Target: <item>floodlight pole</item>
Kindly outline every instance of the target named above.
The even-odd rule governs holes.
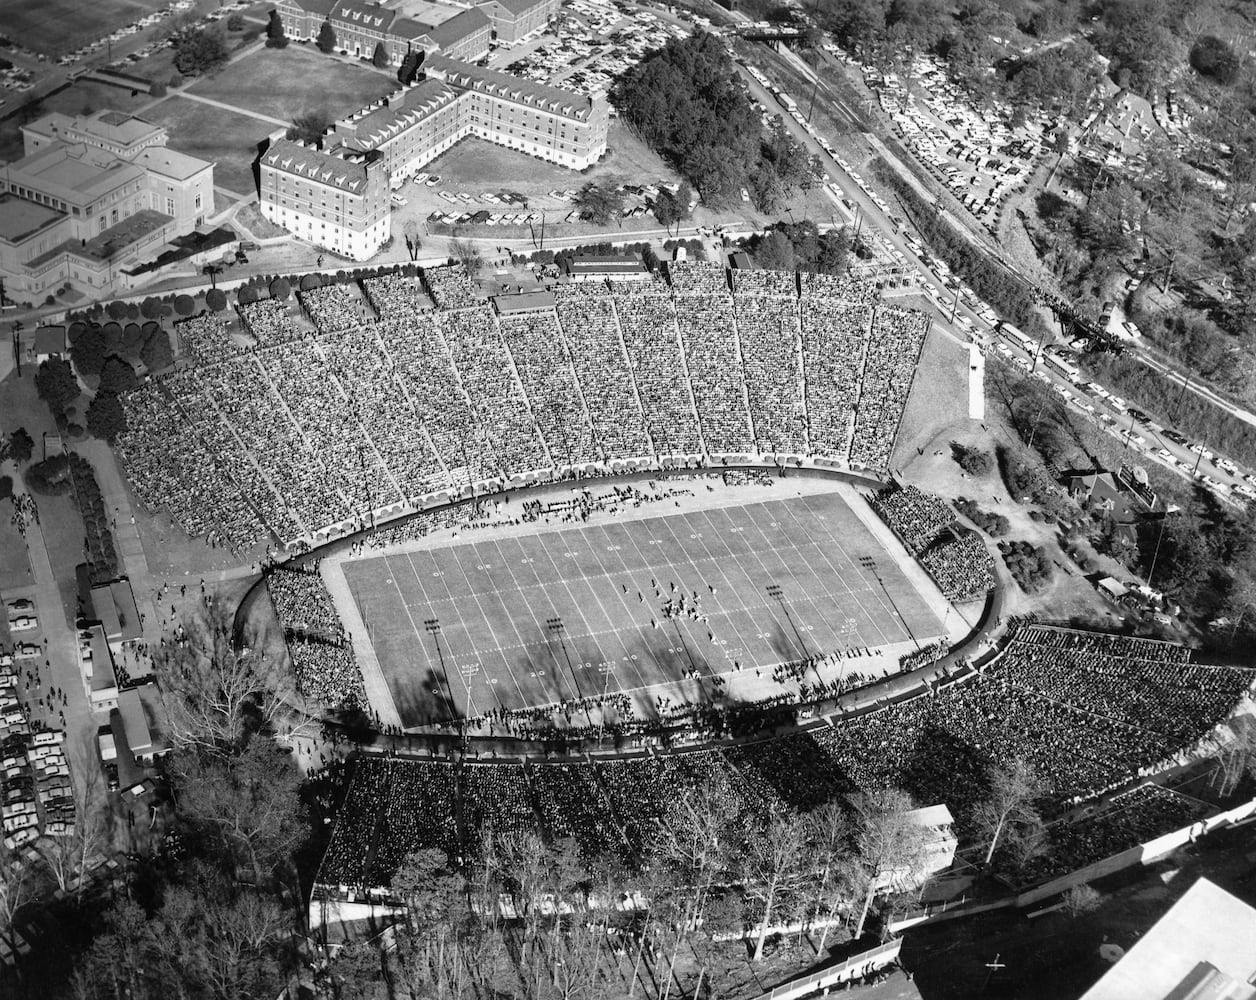
[[[438,618],[425,619],[424,625],[425,629],[433,638],[444,678],[447,698],[454,715],[454,721],[458,731],[460,741],[465,745],[465,732],[462,713],[459,712],[455,703],[446,663],[439,639],[441,632],[441,624]]]

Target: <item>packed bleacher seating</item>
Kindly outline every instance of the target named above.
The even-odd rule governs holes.
[[[871,309],[864,307],[845,307],[836,299],[806,298],[800,301],[800,314],[810,447],[814,453],[843,458],[847,456],[867,348]]]
[[[316,570],[275,567],[266,576],[266,585],[280,625],[286,633],[301,633],[339,641],[344,635],[343,627],[321,577]]]
[[[995,584],[993,558],[980,537],[971,531],[954,536],[948,533],[920,555],[920,562],[938,584],[944,595],[951,601],[962,602],[983,598]]]
[[[956,521],[956,513],[949,503],[937,496],[923,492],[916,486],[908,484],[901,486],[891,486],[873,495],[870,502],[874,509],[902,540],[909,550],[915,553],[923,552],[938,536],[941,532]]]
[[[855,306],[873,306],[879,300],[879,290],[874,283],[846,275],[837,275],[814,272],[801,272],[799,276],[801,295],[805,298],[827,299],[833,301]]]
[[[298,299],[306,315],[322,335],[353,329],[362,325],[369,316],[362,299],[353,294],[348,285],[336,283],[298,292]]]
[[[230,325],[221,315],[207,312],[175,322],[175,329],[180,355],[200,364],[210,364],[224,359],[240,350],[229,338]]]
[[[376,327],[368,326],[344,331],[321,341],[329,371],[340,384],[348,409],[360,422],[387,469],[406,498],[417,498],[447,486],[449,481],[425,432],[425,424],[390,355],[378,338]],[[381,320],[378,330],[393,325],[393,321]]]
[[[454,309],[473,306],[484,301],[477,293],[478,287],[462,265],[450,265],[443,267],[427,268],[423,269],[423,279],[432,300],[440,309]]]
[[[583,396],[569,360],[555,314],[549,311],[522,315],[500,317],[499,322],[503,341],[509,351],[537,428],[549,447],[554,462],[568,465],[597,461],[602,457],[585,410]]]
[[[404,320],[433,311],[434,305],[424,291],[419,277],[407,275],[399,270],[374,277],[363,279],[361,283],[367,298],[382,321]]]
[[[443,313],[440,320],[440,329],[489,449],[496,458],[500,476],[514,468],[531,469],[544,468],[553,466],[530,414],[522,388],[513,374],[509,356],[498,335],[492,313],[486,305],[478,307]]]
[[[688,386],[682,376],[684,370],[676,334],[675,313],[670,300],[656,295],[615,295],[615,308],[643,409],[646,428],[657,454],[698,454],[701,450],[700,437]]]
[[[923,313],[894,306],[882,306],[875,309],[850,450],[851,463],[882,470],[887,467],[930,321]]]
[[[761,452],[786,452],[801,453],[806,450],[803,432],[805,421],[799,351],[800,332],[796,303],[790,299],[740,295],[735,300],[745,379],[756,449]]]
[[[556,312],[589,413],[594,439],[608,458],[626,458],[647,455],[650,449],[643,418],[624,346],[620,337],[614,306],[605,287],[587,283],[555,286],[569,291],[557,298]]]
[[[141,498],[150,509],[164,508],[186,530],[241,549],[273,533],[285,544],[314,541],[331,528],[360,524],[377,511],[454,487],[608,459],[702,454],[801,453],[885,469],[925,327],[912,313],[889,307],[873,310],[873,292],[855,280],[805,277],[806,297],[796,298],[793,273],[751,271],[739,294],[729,293],[726,269],[714,264],[682,262],[669,269],[675,288],[660,280],[558,285],[556,311],[497,318],[461,266],[399,271],[300,291],[296,297],[238,304],[241,329],[256,342],[252,350],[237,349],[232,324],[208,314],[179,325],[184,355],[194,363],[132,393],[124,403],[131,424],[118,446]],[[211,470],[206,485],[190,485],[193,469]],[[878,343],[868,347],[871,321]]]
[[[676,297],[675,301],[676,319],[686,359],[690,386],[708,453],[750,453],[753,447],[744,393],[744,383],[733,319],[732,299],[727,295],[695,294]]]
[[[994,867],[1019,886],[1037,884],[1097,862],[1154,838],[1185,827],[1201,817],[1209,809],[1201,802],[1149,782],[1114,796],[1092,814],[1073,822],[1058,822],[1048,828],[1046,850],[1023,865],[1017,865],[1007,851],[995,852]]]
[[[734,292],[739,296],[778,296],[790,298],[796,298],[798,294],[797,272],[755,269],[736,269],[731,272]]]
[[[240,303],[237,308],[243,324],[256,341],[259,347],[271,347],[308,336],[310,331],[295,312],[295,307],[285,300],[263,299],[249,303]]]
[[[674,261],[667,264],[667,272],[674,292],[679,295],[726,295],[729,289],[727,271],[719,262],[696,261]]]
[[[414,768],[412,809],[419,818],[451,812],[462,817],[462,853],[474,853],[484,830],[512,832],[535,829],[551,838],[572,837],[587,854],[616,850],[640,857],[681,789],[701,787],[719,798],[746,825],[786,806],[807,810],[862,788],[903,787],[924,804],[947,803],[963,829],[975,804],[987,793],[989,768],[1025,759],[1045,782],[1044,810],[1053,821],[1073,804],[1128,784],[1206,734],[1252,686],[1256,673],[1240,668],[1195,666],[1181,646],[1035,625],[1016,625],[1002,652],[983,668],[926,695],[793,735],[732,747],[589,762],[457,765],[455,779],[426,775],[434,769],[448,776],[450,764],[363,760],[335,829],[320,882],[352,883],[343,875],[369,853],[381,810],[387,808],[391,768]],[[1121,794],[1073,824],[1052,824],[1049,854],[1016,877],[1034,883],[1186,824],[1198,815],[1197,802],[1146,785]],[[419,819],[387,856],[399,858],[439,834]],[[386,870],[373,873],[375,884],[387,884]]]
[[[331,642],[318,639],[293,636],[287,643],[298,690],[306,698],[334,709],[343,708],[367,709],[368,703],[365,694],[361,673],[351,646],[345,641]]]

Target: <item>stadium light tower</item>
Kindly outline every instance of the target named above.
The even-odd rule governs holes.
[[[859,561],[867,569],[871,572],[881,587],[890,605],[898,616],[904,628],[918,651],[921,647],[917,639],[902,614],[880,575],[875,560],[870,557],[861,557]]]
[[[444,680],[447,700],[454,715],[454,720],[461,741],[465,738],[462,714],[458,709],[454,701],[453,693],[449,678],[448,670],[440,642],[441,624],[438,618],[429,618],[424,621],[425,631],[432,636],[436,649]]]
[[[560,615],[546,619],[546,627],[549,634],[557,636],[570,672],[572,676],[578,698],[583,702],[584,698],[576,670],[565,643],[565,625]],[[586,705],[585,709],[586,718],[591,726],[591,716]]]
[[[779,603],[786,618],[795,634],[799,646],[805,661],[812,659],[810,651],[789,609],[784,597],[783,588],[778,583],[771,583],[766,589],[768,596]],[[817,680],[821,680],[818,668],[813,662],[812,667],[817,676]]]

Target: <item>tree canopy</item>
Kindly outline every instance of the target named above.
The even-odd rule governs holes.
[[[335,31],[329,20],[325,20],[321,26],[316,41],[317,46],[323,53],[330,53],[336,49],[338,43]]]
[[[721,40],[700,31],[689,37],[670,41],[623,75],[612,89],[611,99],[631,126],[646,142],[692,182],[708,203],[719,204],[734,201],[760,159],[760,122]]]
[[[213,69],[227,60],[229,53],[224,36],[220,31],[210,28],[189,31],[181,35],[175,46],[174,65],[183,76],[199,75]]]

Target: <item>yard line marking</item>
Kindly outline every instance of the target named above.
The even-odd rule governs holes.
[[[514,574],[511,565],[511,561],[502,549],[498,540],[494,539],[493,543],[509,574],[517,592],[522,595],[526,593],[525,587],[521,586]],[[523,693],[513,668],[507,663],[507,669],[520,699],[520,707],[527,707],[528,699]],[[517,638],[521,640],[520,646],[523,646],[522,639],[514,620],[514,616],[510,614],[503,599],[501,603],[507,614]],[[517,545],[519,540],[514,539]]]
[[[559,685],[558,702],[568,700],[567,685],[563,672],[564,665],[553,648],[553,644],[547,637],[544,621],[533,617],[533,621],[543,641],[537,647],[543,649],[555,661],[551,673]],[[535,579],[534,584],[525,586],[519,593],[525,594],[529,586],[537,587],[540,596],[544,594],[549,584],[543,580],[536,566],[534,557],[529,554],[527,565],[531,566]],[[525,537],[536,540],[541,550],[547,553],[544,537],[546,532]],[[528,611],[535,615],[539,602],[527,601]],[[528,553],[534,551],[523,546],[523,539],[516,540],[521,552]],[[549,686],[543,683],[544,688]]]
[[[735,612],[745,613],[748,609],[743,607],[725,609],[724,602],[717,599],[714,603],[719,606],[719,613],[727,620],[727,624],[734,632],[738,648],[746,651],[748,659],[750,648],[737,625],[734,616]],[[700,532],[693,532],[699,535],[698,541],[706,554],[705,560],[711,562],[714,569],[718,571],[731,597],[735,599],[744,596],[734,585],[723,569],[720,561],[711,553],[710,549],[702,539]],[[733,669],[726,656],[722,665],[725,669],[712,672],[719,674],[729,672]],[[713,523],[706,517],[707,522],[714,528]],[[686,523],[689,524],[689,515],[686,515]],[[706,514],[705,510],[697,513]],[[709,629],[714,634],[714,628]],[[727,650],[722,645],[721,650]]]
[[[626,662],[637,676],[638,681],[644,682],[644,678],[638,670],[630,649],[626,643],[623,646],[623,655],[620,662]],[[633,617],[631,608],[628,604],[621,589],[610,587],[623,605],[629,621]],[[600,568],[602,563],[596,549],[593,545],[588,532],[582,532],[586,542]],[[621,559],[621,566],[619,573],[631,579],[631,572]],[[610,540],[610,532],[605,530],[605,526],[598,526],[600,532],[604,538]],[[618,690],[622,691],[623,686],[617,675],[616,680]],[[607,582],[612,583],[612,573],[607,571]],[[608,621],[612,620],[608,614]]]
[[[466,676],[462,673],[459,664],[455,663],[455,669],[463,683],[466,696],[466,704],[464,707],[464,718],[469,718],[473,715],[479,715],[478,707],[471,692],[470,686]],[[415,578],[419,585],[420,590],[424,600],[429,606],[434,608],[435,603],[429,599],[418,570],[413,561],[413,553],[406,553],[405,557]],[[446,681],[448,687],[448,668],[446,664],[442,668],[446,675]],[[443,572],[440,578],[448,594],[449,590],[448,585],[444,583]],[[453,656],[453,649],[452,644],[448,643],[451,659]],[[460,622],[465,630],[469,631],[466,627],[465,619]],[[434,636],[434,641],[439,641],[438,637]],[[434,614],[433,617],[439,617]],[[437,560],[433,560],[434,564]]]
[[[823,527],[830,543],[850,565],[855,577],[861,581],[875,603],[879,605],[885,616],[891,620],[895,620],[894,610],[887,602],[885,593],[868,581],[867,573],[856,562],[837,539],[825,517],[819,517],[819,522]],[[891,640],[886,635],[879,623],[879,619],[871,614],[857,595],[855,598],[863,615],[867,618],[870,626],[881,636],[882,644],[888,645]],[[842,496],[843,501],[848,508],[851,504]],[[888,551],[881,547],[878,542],[878,548],[882,551]],[[861,524],[861,530],[868,531]],[[904,639],[909,637],[904,635]]]

